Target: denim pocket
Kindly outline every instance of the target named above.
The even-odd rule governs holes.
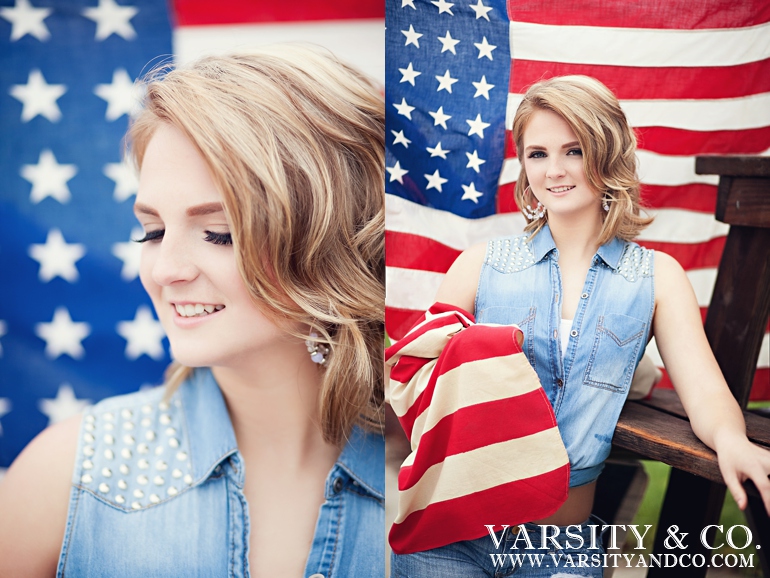
[[[587,366],[584,379],[584,384],[622,394],[627,393],[635,368],[639,349],[645,334],[645,323],[638,319],[624,315],[616,314],[607,314],[598,318],[594,345]]]
[[[509,325],[515,324],[524,334],[523,350],[531,366],[536,370],[534,340],[534,326],[536,314],[536,307],[520,307],[494,306],[483,309],[477,313],[477,319],[479,322]]]

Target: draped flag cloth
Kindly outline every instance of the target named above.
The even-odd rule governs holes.
[[[705,316],[729,226],[714,220],[717,176],[695,174],[695,156],[713,154],[767,155],[770,151],[770,4],[763,0],[736,3],[723,0],[649,2],[580,0],[555,5],[529,0],[478,0],[462,3],[439,0],[387,0],[386,5],[386,260],[387,272],[386,326],[390,338],[400,339],[432,301],[447,269],[461,251],[473,244],[501,236],[520,234],[525,223],[512,198],[520,166],[509,135],[513,117],[526,89],[538,80],[569,74],[583,74],[597,78],[616,94],[639,140],[638,158],[643,202],[656,221],[636,239],[641,245],[671,254],[685,268]],[[770,399],[770,338],[765,333],[751,399]],[[648,352],[658,366],[663,366],[653,339]]]
[[[390,401],[411,444],[412,452],[402,464],[398,478],[398,514],[388,537],[394,553],[403,554],[427,550],[459,541],[477,539],[487,534],[486,524],[514,525],[545,517],[556,511],[568,497],[570,465],[549,400],[519,344],[524,337],[519,327],[475,323],[472,315],[452,306],[436,303],[404,338],[386,350],[386,364],[391,366]]]
[[[131,208],[138,184],[133,168],[122,159],[122,140],[143,91],[133,83],[161,63],[187,63],[206,53],[220,53],[279,42],[298,41],[320,45],[382,83],[384,79],[384,6],[381,0],[342,0],[332,3],[303,0],[280,2],[177,0],[0,0],[0,277],[0,476],[29,441],[43,428],[74,415],[103,398],[159,384],[170,357],[165,336],[139,280],[140,244],[130,241],[144,236]]]

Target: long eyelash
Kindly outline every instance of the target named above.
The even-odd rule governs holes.
[[[206,234],[205,241],[207,241],[217,245],[232,245],[232,237],[230,233],[217,233],[209,231],[205,231]]]
[[[155,240],[162,239],[165,233],[165,229],[158,229],[160,230],[150,231],[146,232],[144,237],[140,239],[136,239],[132,241],[139,243],[142,243]]]

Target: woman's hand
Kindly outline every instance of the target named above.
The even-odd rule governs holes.
[[[715,437],[715,442],[719,467],[725,483],[739,507],[743,510],[747,504],[747,496],[742,484],[746,479],[751,479],[759,491],[765,507],[766,512],[770,515],[770,464],[770,451],[751,443],[745,436],[735,432],[719,433]]]

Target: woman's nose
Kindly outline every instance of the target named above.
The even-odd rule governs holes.
[[[189,241],[188,239],[169,234],[168,230],[160,242],[151,272],[154,282],[161,286],[165,286],[179,282],[192,281],[198,274],[198,270],[195,264]]]
[[[559,158],[557,158],[557,155],[553,155],[549,160],[549,163],[547,169],[546,176],[551,179],[558,178],[564,176],[565,172],[563,164]]]

